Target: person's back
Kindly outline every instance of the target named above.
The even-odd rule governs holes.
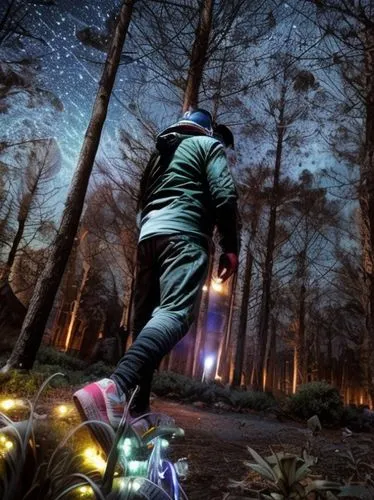
[[[238,245],[236,204],[237,194],[231,175],[228,169],[226,155],[221,142],[210,136],[186,134],[182,126],[179,131],[173,130],[175,126],[158,136],[156,150],[151,159],[141,185],[140,202],[140,241],[159,235],[184,234],[210,241],[216,223],[222,238],[223,252],[238,252]]]

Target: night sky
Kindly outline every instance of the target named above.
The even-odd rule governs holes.
[[[40,56],[41,70],[38,74],[38,84],[41,88],[52,92],[63,104],[63,111],[58,111],[52,106],[45,105],[29,108],[27,96],[21,92],[8,98],[9,107],[7,113],[2,115],[1,139],[5,138],[13,142],[19,139],[55,136],[60,146],[63,159],[61,173],[54,183],[67,188],[75,166],[91,111],[103,65],[94,62],[105,62],[105,53],[82,44],[76,36],[76,32],[90,26],[98,29],[102,29],[111,11],[118,6],[118,2],[111,0],[84,2],[69,0],[59,0],[56,6],[48,7],[37,6],[28,16],[28,26],[31,32],[46,41],[46,45],[32,40],[25,40],[22,46],[15,45],[2,49],[1,60],[18,60],[22,57]],[[112,97],[102,139],[101,147],[113,150],[112,143],[116,138],[116,132],[119,126],[128,125],[131,117],[121,103],[125,101],[123,94],[123,88],[134,73],[134,68],[138,71],[137,63],[121,66],[117,74],[115,89],[116,99]]]
[[[55,180],[55,185],[62,187],[61,200],[67,191],[85,133],[103,66],[94,62],[104,62],[107,54],[82,44],[75,34],[88,26],[101,30],[113,10],[117,11],[120,3],[116,0],[93,0],[89,2],[73,0],[58,0],[56,6],[48,7],[36,6],[28,15],[28,25],[31,32],[45,41],[46,45],[34,40],[24,40],[22,45],[0,47],[0,60],[18,60],[22,57],[38,56],[41,69],[37,74],[39,87],[55,94],[63,106],[63,111],[58,111],[52,106],[46,104],[33,107],[28,106],[27,96],[21,92],[6,98],[9,105],[8,112],[1,115],[2,125],[0,132],[0,140],[4,138],[10,141],[38,137],[55,137],[61,149],[63,158],[61,172]],[[137,134],[136,119],[125,109],[129,101],[128,95],[135,86],[131,81],[147,75],[147,67],[141,62],[121,65],[117,74],[114,93],[111,99],[100,147],[102,152],[115,156],[118,143],[118,131],[121,127]],[[297,175],[296,171],[292,172],[292,165],[297,165],[296,170],[303,168],[319,169],[331,156],[326,146],[312,130],[308,144],[308,155],[285,165],[287,175]],[[292,20],[287,18],[285,28],[280,24],[276,33],[271,33],[265,43],[279,47],[282,30],[289,34],[289,28],[294,32],[295,40],[303,38],[302,31]],[[250,140],[247,147],[248,153],[252,158],[265,156],[269,145],[262,141]],[[157,118],[157,124],[161,130],[177,117],[178,110],[171,107]],[[257,98],[250,104],[249,117],[244,120],[260,116],[266,105],[263,100]],[[250,63],[246,69],[249,74],[263,70]],[[150,85],[142,98],[151,100],[152,89]],[[313,37],[308,36],[305,43],[314,43]],[[287,4],[283,4],[285,12],[289,10]],[[251,99],[251,91],[245,99]],[[233,128],[236,134],[240,130]],[[127,39],[126,50],[129,44]]]

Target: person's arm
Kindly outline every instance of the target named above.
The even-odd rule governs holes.
[[[206,170],[208,183],[215,210],[216,220],[216,224],[220,238],[219,243],[223,253],[221,255],[218,272],[218,276],[223,282],[236,271],[238,263],[238,256],[240,248],[240,224],[237,206],[237,191],[231,174],[229,169],[225,152],[221,144],[217,140],[210,148],[207,158],[207,165]]]

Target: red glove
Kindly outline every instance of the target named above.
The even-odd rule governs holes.
[[[227,280],[231,276],[235,273],[238,267],[238,256],[234,253],[225,253],[220,256],[218,268],[218,277],[217,281],[221,283]]]

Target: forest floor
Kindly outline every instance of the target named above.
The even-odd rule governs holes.
[[[184,429],[185,437],[172,440],[168,457],[175,461],[183,457],[188,458],[189,474],[183,485],[189,500],[215,500],[249,498],[249,494],[230,486],[231,480],[240,481],[247,477],[251,479],[251,488],[258,490],[265,487],[243,462],[253,461],[248,451],[248,446],[265,456],[271,455],[272,450],[276,452],[283,450],[300,456],[308,440],[312,439],[311,455],[318,457],[318,461],[312,472],[330,480],[348,480],[356,464],[350,464],[343,455],[348,449],[365,457],[365,462],[374,465],[374,435],[366,433],[353,434],[345,439],[342,429],[323,429],[319,435],[311,438],[311,434],[304,424],[293,421],[279,421],[275,416],[251,412],[237,413],[202,407],[198,404],[192,405],[181,404],[173,401],[155,398],[153,405],[154,411],[164,413],[174,418],[177,426]],[[72,390],[60,389],[44,395],[38,407],[38,413],[47,415],[37,435],[41,441],[41,446],[54,446],[71,429],[80,421],[74,409],[61,420],[54,438],[56,442],[52,444],[50,426],[51,418],[57,405],[70,403]],[[72,446],[88,446],[89,438],[84,429],[73,438]]]

